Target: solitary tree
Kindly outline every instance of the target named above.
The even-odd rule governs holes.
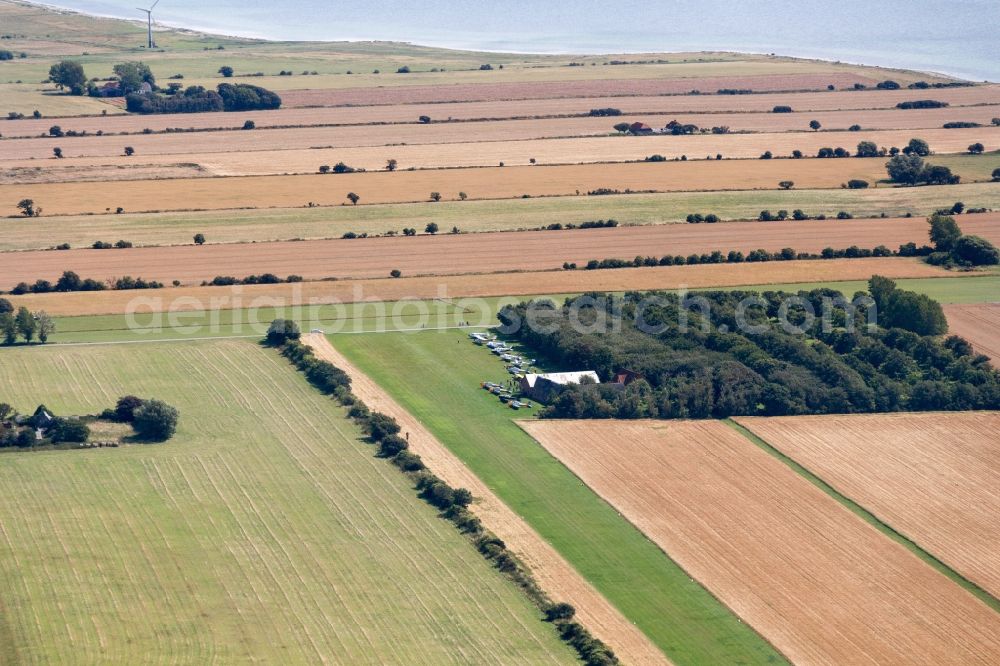
[[[438,223],[432,222],[427,224],[424,231],[432,235],[437,233],[439,229]]]
[[[86,83],[86,78],[82,66],[76,62],[65,60],[52,65],[49,71],[49,79],[61,89],[68,89],[72,95],[82,95],[85,89]]]
[[[978,155],[983,153],[985,149],[983,144],[979,142],[972,144],[968,146],[968,152],[974,155]]]
[[[23,216],[28,217],[38,217],[42,209],[35,207],[35,203],[33,199],[25,198],[20,201],[17,206]]]
[[[347,198],[351,201],[353,205],[357,205],[358,201],[360,200],[360,196],[354,192],[350,192],[347,194]]]
[[[53,150],[54,157],[59,159],[63,158],[63,153],[61,148],[59,147],[54,147]]]
[[[223,66],[219,68],[218,73],[222,75],[223,77],[228,78],[233,76],[234,72],[233,68],[230,66]]]
[[[809,124],[809,127],[815,131],[818,131],[821,127],[821,123],[817,120],[811,120]]]
[[[386,169],[391,172],[395,171],[398,167],[398,161],[395,159],[388,159],[386,165]]]
[[[622,122],[614,125],[614,129],[620,133],[624,134],[628,132],[631,126],[628,122]]]
[[[1000,181],[1000,168],[997,168],[992,171],[991,176],[993,181],[996,182]]]
[[[196,245],[204,245],[206,239],[203,233],[198,233],[194,235],[193,240]]]
[[[430,193],[430,199],[433,201],[437,202],[441,200],[442,196],[440,192],[435,192]]]
[[[791,189],[794,185],[794,182],[790,180],[784,180],[779,182],[779,187],[785,190]]]
[[[419,122],[423,124],[427,124],[431,122],[431,117],[426,115],[423,115],[419,116]]]
[[[48,132],[50,136],[55,137],[62,137],[66,134],[59,125],[54,125],[49,128]]]
[[[467,193],[463,191],[458,194],[460,200],[465,201],[468,197]]]
[[[126,146],[124,149],[124,155],[126,156],[130,156],[134,155],[134,148],[131,146]]]

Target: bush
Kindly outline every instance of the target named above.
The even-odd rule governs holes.
[[[778,105],[773,107],[772,112],[775,113],[791,113],[793,109],[789,106],[785,105]]]
[[[1000,264],[1000,251],[989,241],[980,237],[972,235],[963,235],[955,241],[952,252],[955,257],[961,261],[975,266],[982,265],[995,265]]]
[[[270,325],[266,335],[266,339],[269,344],[276,346],[281,345],[290,340],[298,340],[301,336],[301,332],[297,323],[291,320],[281,319],[274,319]]]
[[[868,189],[869,185],[868,181],[860,179],[852,179],[847,181],[847,189]]]
[[[378,442],[391,435],[396,435],[400,432],[401,428],[394,418],[383,413],[377,412],[372,412],[368,418],[364,425],[365,429],[372,441]]]
[[[983,153],[985,149],[984,145],[978,142],[972,144],[968,146],[968,153],[975,155],[979,155]]]
[[[379,451],[378,456],[386,458],[390,458],[395,456],[408,448],[408,442],[400,436],[395,435],[388,435],[382,438],[379,443]]]
[[[134,411],[133,427],[142,438],[153,441],[164,441],[172,437],[175,431],[179,417],[177,409],[159,400],[149,400]]]
[[[281,105],[281,97],[273,92],[264,88],[247,84],[232,84],[224,83],[217,86],[218,94],[222,99],[225,111],[237,111],[278,109]]]
[[[917,100],[913,101],[909,101],[901,102],[896,105],[898,109],[919,109],[942,108],[949,106],[948,103],[935,100]]]

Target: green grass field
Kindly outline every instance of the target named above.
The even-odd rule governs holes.
[[[523,594],[494,570],[457,531],[417,497],[402,474],[374,455],[336,405],[318,393],[276,353],[247,340],[174,344],[15,349],[0,351],[0,397],[26,412],[42,401],[61,415],[97,412],[126,392],[162,398],[180,407],[181,421],[177,435],[165,444],[94,450],[0,453],[0,646],[0,663],[339,663],[364,664],[575,663],[574,657]]]
[[[509,231],[560,223],[579,223],[589,220],[613,218],[622,224],[639,225],[683,222],[689,213],[715,213],[722,219],[756,219],[761,210],[802,209],[809,214],[834,216],[842,209],[857,217],[924,215],[962,200],[968,207],[1000,209],[1000,187],[990,182],[949,186],[906,188],[879,187],[867,190],[791,190],[652,194],[588,197],[565,197],[501,200],[234,211],[42,217],[29,220],[18,218],[4,220],[4,233],[0,239],[0,251],[48,248],[67,241],[74,247],[87,247],[97,240],[113,242],[123,238],[137,245],[165,245],[190,244],[195,233],[205,233],[208,244],[291,239],[339,238],[346,232],[378,234],[410,227],[422,230],[432,221],[445,230],[458,225],[464,232]]]
[[[433,432],[457,456],[550,543],[677,664],[782,663],[780,655],[682,571],[668,557],[519,428],[512,419],[530,416],[507,408],[478,386],[482,380],[502,381],[508,377],[501,362],[486,349],[472,345],[463,330],[386,335],[332,335],[333,343]]]

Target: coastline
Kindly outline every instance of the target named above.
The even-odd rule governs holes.
[[[199,36],[272,43],[297,43],[328,44],[347,43],[392,44],[499,55],[602,57],[629,55],[670,55],[678,53],[706,54],[715,53],[785,58],[831,64],[868,67],[901,72],[910,72],[977,83],[1000,81],[1000,75],[993,79],[981,79],[967,72],[944,69],[928,69],[922,66],[891,63],[885,64],[847,60],[829,55],[786,47],[780,52],[766,49],[682,48],[672,51],[649,49],[636,50],[624,49],[603,49],[537,48],[530,49],[512,48],[491,48],[480,43],[429,39],[416,41],[358,36],[344,36],[329,40],[287,39],[255,33],[251,31],[224,31],[220,29],[181,24],[170,20],[155,20],[153,29],[174,31]],[[38,0],[10,0],[18,4],[38,7],[51,11],[105,20],[124,21],[145,28],[144,20],[116,14],[87,11]]]

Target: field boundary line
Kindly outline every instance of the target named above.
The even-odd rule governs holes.
[[[894,528],[859,503],[842,493],[818,475],[775,447],[746,427],[727,417],[724,422],[751,442],[788,466],[794,471],[830,496],[843,506],[880,532],[903,546],[913,554],[940,573],[970,593],[993,610],[1000,613],[1000,600],[978,585],[960,574],[934,555],[924,549],[916,542]]]

